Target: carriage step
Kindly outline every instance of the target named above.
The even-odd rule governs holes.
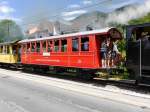
[[[150,75],[145,75],[145,74],[140,77],[149,78],[150,78]]]
[[[145,84],[150,84],[150,75],[145,75],[145,74],[141,76],[141,82]]]

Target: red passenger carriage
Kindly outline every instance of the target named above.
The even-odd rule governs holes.
[[[89,31],[81,32],[77,33],[60,35],[41,38],[35,39],[29,39],[23,40],[19,42],[22,46],[21,61],[22,64],[27,65],[33,66],[36,65],[48,67],[51,66],[56,67],[60,67],[88,69],[98,69],[102,68],[100,51],[101,43],[104,39],[109,38],[111,38],[111,40],[116,39],[122,39],[121,34],[117,29],[113,28],[105,28],[105,29]]]

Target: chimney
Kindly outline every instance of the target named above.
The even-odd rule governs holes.
[[[53,35],[58,35],[56,29],[55,25],[53,23]]]
[[[60,22],[57,21],[53,23],[53,35],[60,35]]]

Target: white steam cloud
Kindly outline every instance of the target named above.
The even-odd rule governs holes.
[[[150,0],[147,0],[143,3],[145,4],[129,7],[126,8],[122,11],[114,12],[109,14],[107,20],[106,18],[106,23],[114,22],[117,23],[123,24],[127,24],[129,20],[130,20],[142,17],[146,15],[150,12]]]

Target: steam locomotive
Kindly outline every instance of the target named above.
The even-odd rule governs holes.
[[[150,84],[150,23],[144,23],[146,24],[133,25],[127,26],[126,29],[127,48],[127,67],[130,71],[130,74],[132,78],[136,79],[137,82],[148,83]]]

